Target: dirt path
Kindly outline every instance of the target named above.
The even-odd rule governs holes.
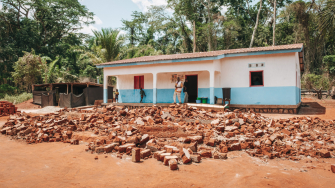
[[[298,162],[276,159],[265,162],[258,158],[249,157],[245,152],[231,152],[228,154],[229,160],[224,160],[204,159],[201,163],[189,165],[179,165],[179,171],[171,171],[161,163],[154,159],[150,159],[140,163],[133,163],[129,160],[119,159],[111,155],[99,155],[99,160],[94,160],[95,154],[91,154],[84,151],[86,145],[82,144],[77,146],[61,143],[44,143],[33,145],[28,145],[25,143],[12,140],[8,137],[0,135],[0,181],[1,187],[249,187],[332,187],[335,183],[335,174],[330,171],[330,164],[335,164],[335,159],[322,159],[320,163],[313,159],[313,163],[308,163],[304,160]],[[307,170],[307,172],[301,172],[301,170]]]

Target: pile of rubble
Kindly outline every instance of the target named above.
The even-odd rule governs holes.
[[[0,101],[0,117],[3,116],[12,115],[16,113],[17,111],[17,107],[11,103],[6,101]]]
[[[229,151],[245,150],[249,155],[264,158],[283,158],[293,160],[299,160],[307,156],[324,158],[335,157],[335,129],[334,121],[325,121],[318,118],[302,117],[274,120],[260,115],[251,111],[246,113],[236,110],[232,112],[228,110],[222,111],[198,109],[181,105],[172,105],[168,107],[146,107],[135,109],[127,109],[117,106],[109,106],[105,108],[95,108],[91,110],[75,110],[71,113],[66,108],[57,113],[31,117],[23,113],[12,116],[0,130],[0,132],[16,139],[24,139],[28,143],[53,142],[61,142],[79,144],[79,140],[73,139],[73,132],[90,131],[99,136],[94,142],[89,143],[86,151],[99,154],[113,152],[120,158],[131,156],[135,163],[141,159],[154,158],[161,161],[172,169],[176,169],[178,164],[184,164],[192,162],[200,162],[202,158],[226,159]],[[77,112],[78,117],[72,117],[66,114]]]

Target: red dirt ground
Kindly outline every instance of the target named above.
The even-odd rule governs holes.
[[[172,171],[166,166],[154,159],[145,160],[140,163],[132,163],[131,160],[119,159],[112,155],[99,155],[99,160],[94,160],[95,155],[84,151],[86,147],[85,143],[81,142],[79,146],[61,143],[45,143],[28,145],[24,142],[13,140],[0,134],[0,187],[248,187],[246,188],[256,187],[334,187],[335,183],[335,173],[330,172],[330,165],[335,163],[335,158],[325,159],[305,159],[297,162],[295,161],[276,159],[266,161],[258,158],[251,157],[242,151],[228,153],[228,160],[203,159],[200,164],[183,165],[179,165],[179,171]],[[335,119],[335,102],[331,101],[315,101],[327,110],[324,115],[317,115],[321,118]],[[275,116],[275,118],[285,118],[293,115],[273,114],[264,114],[267,116]],[[83,135],[76,135],[86,141],[90,141],[91,134],[86,133]],[[7,119],[8,117],[0,117],[0,127]]]
[[[37,109],[41,108],[40,105],[33,104],[33,99],[31,99],[29,100],[24,102],[16,105],[14,106],[18,107],[18,110],[23,109]]]
[[[44,143],[32,145],[28,145],[23,142],[14,141],[7,137],[0,135],[0,146],[0,181],[1,187],[249,187],[333,187],[335,184],[335,174],[330,171],[330,164],[335,164],[335,159],[323,159],[317,162],[315,159],[296,162],[277,159],[266,162],[258,158],[253,158],[242,152],[230,152],[228,155],[229,159],[225,160],[204,159],[201,163],[188,165],[179,165],[179,171],[170,171],[168,167],[153,159],[146,160],[140,163],[133,163],[129,160],[119,159],[110,155],[99,155],[99,160],[94,160],[95,154],[91,154],[84,151],[86,147],[84,144],[77,146],[61,143]],[[312,163],[306,163],[306,161],[312,161]],[[300,172],[306,170],[308,172]]]

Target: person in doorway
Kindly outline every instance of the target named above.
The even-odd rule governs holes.
[[[186,79],[184,83],[184,90],[183,88],[184,96],[184,103],[188,103],[188,90],[187,92],[188,86],[188,80]]]
[[[116,89],[115,96],[115,102],[118,103],[118,98],[119,94],[118,89]]]
[[[179,104],[181,103],[181,99],[180,97],[183,86],[182,82],[181,82],[179,77],[178,76],[177,81],[175,85],[175,89],[173,97],[174,103],[175,105],[176,103],[176,96],[178,96]]]
[[[143,97],[146,96],[144,90],[143,91],[141,87],[140,89],[141,100],[140,103],[144,102],[143,101]]]

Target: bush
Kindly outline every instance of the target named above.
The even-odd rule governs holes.
[[[0,99],[4,97],[6,94],[11,95],[13,95],[19,91],[20,90],[16,87],[11,86],[7,84],[4,84],[0,85]]]
[[[12,103],[15,105],[26,101],[33,98],[33,95],[30,93],[28,93],[24,92],[24,93],[17,95],[11,95],[5,94],[4,98],[0,99],[0,100],[4,100]]]
[[[330,83],[329,78],[328,78],[324,75],[308,74],[304,74],[302,80],[302,87],[308,89],[314,89],[314,88],[318,90],[319,89],[322,87],[323,90],[329,90],[330,88]]]

